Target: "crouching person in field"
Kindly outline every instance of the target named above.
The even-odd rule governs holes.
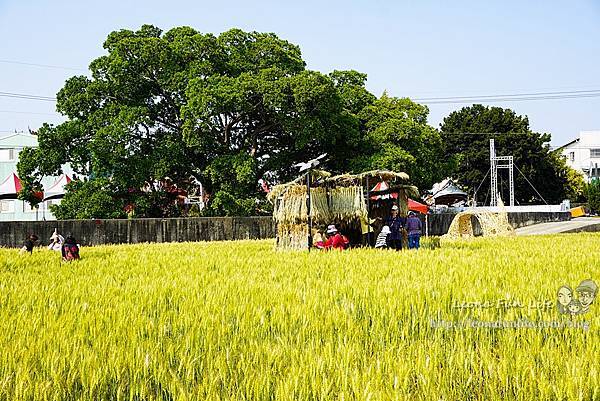
[[[37,235],[33,234],[30,234],[24,242],[22,248],[20,249],[20,253],[22,254],[27,253],[32,254],[33,249],[37,244],[38,239],[39,239]]]
[[[316,231],[313,235],[313,247],[314,247],[318,249],[324,249],[325,240],[323,237],[322,233],[318,231]]]
[[[347,237],[338,232],[337,228],[333,225],[329,225],[326,232],[327,236],[327,239],[323,245],[325,249],[336,249],[343,250],[349,248],[349,241]]]
[[[80,259],[79,251],[79,247],[74,237],[70,234],[68,234],[65,239],[64,243],[62,247],[62,256],[64,261],[71,261]]]

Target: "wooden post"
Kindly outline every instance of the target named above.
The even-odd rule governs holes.
[[[370,189],[369,182],[369,177],[367,174],[366,179],[366,189],[367,199],[366,203],[367,207],[367,217],[366,215],[367,221],[367,246],[369,247],[371,246],[370,237],[371,230],[370,219],[370,197],[369,193]]]
[[[310,168],[307,172],[307,203],[308,237],[308,251],[310,252],[312,245],[312,228],[311,207],[311,196],[310,192],[311,188],[310,180],[311,176],[311,171]]]

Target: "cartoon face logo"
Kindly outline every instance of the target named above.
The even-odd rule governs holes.
[[[566,307],[571,301],[573,297],[573,293],[570,287],[568,286],[561,286],[558,292],[558,303],[561,305]]]
[[[568,314],[572,316],[587,313],[590,307],[594,301],[598,291],[598,287],[594,281],[590,279],[581,282],[576,289],[577,298],[575,300],[571,287],[565,285],[559,288],[557,295],[557,308],[560,314]]]
[[[593,280],[583,280],[579,285],[576,290],[578,295],[578,299],[579,299],[582,305],[582,313],[586,313],[591,305],[594,301],[598,291],[598,287]]]
[[[580,314],[582,309],[582,305],[580,301],[577,299],[573,299],[567,306],[567,310],[570,315],[575,315]]]

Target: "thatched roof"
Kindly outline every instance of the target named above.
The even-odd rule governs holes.
[[[400,184],[392,186],[387,189],[379,191],[369,191],[369,195],[383,195],[403,191],[408,197],[417,198],[419,197],[419,192],[417,187],[413,185]]]
[[[331,182],[342,183],[348,181],[362,180],[367,177],[377,177],[382,180],[388,180],[399,179],[403,181],[409,181],[409,175],[404,172],[395,172],[387,170],[372,170],[357,174],[343,174],[330,177],[323,180],[325,182]]]
[[[272,187],[270,192],[267,195],[267,200],[272,202],[284,193],[286,192],[286,190],[294,186],[301,185],[305,185],[307,173],[301,175],[295,179],[287,183],[279,184]],[[327,179],[332,174],[324,170],[313,169],[315,170],[311,170],[311,177],[318,180],[323,179]]]
[[[386,170],[371,170],[357,175],[361,178],[368,177],[366,176],[373,177],[378,177],[383,180],[402,179],[400,180],[408,181],[410,177],[407,173],[403,172],[397,172]]]
[[[386,170],[374,170],[368,171],[358,174],[349,174],[349,173],[333,176],[328,172],[324,170],[312,170],[311,175],[314,181],[313,185],[317,186],[325,184],[344,185],[357,185],[356,181],[361,181],[368,177],[386,181],[397,180],[408,182],[409,178],[408,174],[404,172],[397,172]],[[270,192],[267,196],[267,199],[272,202],[287,191],[286,190],[295,185],[305,185],[306,173],[289,182],[273,186]],[[392,188],[405,190],[409,196],[415,197],[419,196],[418,190],[415,186],[405,185],[397,185]]]

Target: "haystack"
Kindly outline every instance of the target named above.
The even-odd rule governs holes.
[[[475,209],[465,211],[457,214],[452,221],[447,234],[444,235],[445,238],[454,238],[475,237],[474,225],[477,224],[480,226],[480,234],[483,236],[509,236],[514,235],[514,230],[508,220],[508,214],[504,208],[501,200],[499,200],[500,204],[500,212],[484,211],[479,211]]]
[[[418,196],[418,188],[408,184],[409,176],[405,173],[400,173],[384,170],[375,170],[357,174],[345,174],[333,176],[323,170],[312,170],[311,175],[311,208],[310,215],[313,227],[313,236],[320,230],[330,224],[336,224],[341,231],[345,233],[358,232],[360,237],[360,220],[365,220],[373,209],[368,198],[371,193],[368,188],[379,180],[385,180],[393,183],[386,192],[399,193],[398,200],[398,205],[405,213],[408,209],[408,196]],[[277,248],[282,249],[308,249],[308,217],[306,175],[302,175],[291,182],[274,186],[269,194],[268,198],[274,205],[273,217],[277,227]]]

